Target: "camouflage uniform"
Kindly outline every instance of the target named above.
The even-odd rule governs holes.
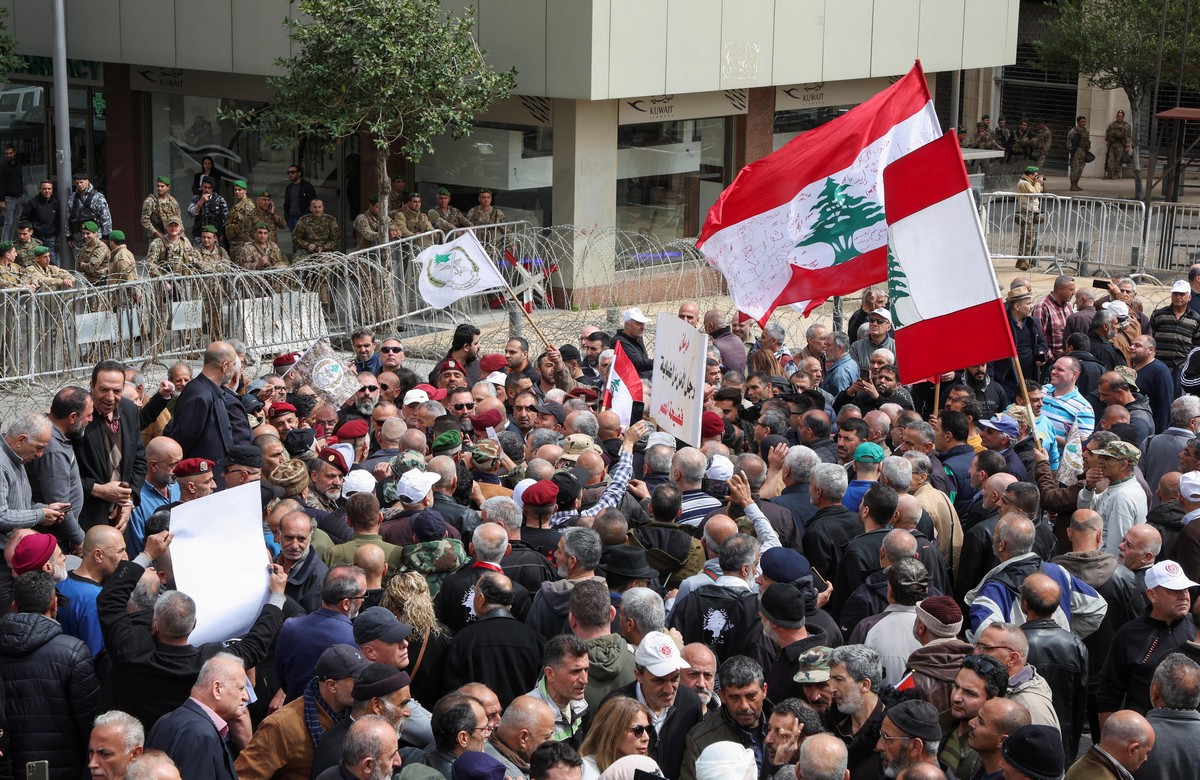
[[[84,275],[88,282],[94,285],[103,285],[108,283],[107,278],[111,272],[110,255],[110,250],[98,237],[94,245],[85,244],[79,248],[76,258],[76,267]]]
[[[456,208],[451,206],[444,212],[436,208],[430,210],[427,215],[430,222],[434,228],[449,232],[457,228],[471,227],[472,223]]]
[[[253,227],[256,221],[257,208],[254,200],[247,197],[229,209],[225,230],[231,251],[234,255],[242,245],[253,241]]]
[[[342,509],[336,502],[330,500],[314,488],[310,487],[310,489],[306,491],[303,504],[308,507],[328,512],[337,512]]]
[[[286,268],[288,264],[279,247],[274,241],[268,241],[267,245],[261,248],[253,242],[243,245],[234,256],[236,264],[242,268],[250,270],[267,270],[273,268]],[[259,261],[264,258],[268,261],[261,268],[257,268]]]
[[[255,206],[254,215],[250,223],[252,233],[255,225],[260,221],[266,224],[269,233],[268,238],[271,243],[277,243],[278,235],[278,228],[287,228],[287,221],[278,212],[271,214]]]
[[[198,272],[197,266],[199,257],[195,247],[181,234],[177,240],[169,244],[166,238],[156,238],[150,244],[146,258],[148,271],[151,276],[174,275],[191,275]]]
[[[1107,128],[1105,132],[1105,139],[1107,146],[1104,178],[1110,178],[1121,179],[1123,174],[1123,166],[1121,160],[1126,150],[1131,147],[1132,132],[1130,124],[1122,120],[1114,120]]]
[[[365,249],[391,240],[389,236],[382,234],[380,216],[373,214],[368,210],[359,215],[354,221],[354,228],[357,239],[356,249]],[[403,220],[396,216],[389,221],[389,230],[399,230],[401,238],[411,237],[412,233],[407,228]]]
[[[1078,184],[1086,163],[1086,155],[1090,152],[1091,140],[1089,131],[1076,125],[1067,133],[1067,146],[1069,154],[1069,179],[1073,190],[1079,190]]]
[[[114,284],[137,281],[138,277],[136,260],[131,250],[126,246],[122,244],[115,250],[111,254],[108,266],[107,283]]]
[[[468,561],[468,557],[461,541],[457,539],[442,539],[433,541],[419,542],[403,547],[401,571],[414,571],[423,575],[428,582],[431,595],[436,598],[446,576],[455,571]]]
[[[26,272],[14,263],[9,265],[0,265],[0,289],[7,289],[19,287],[26,287],[31,283],[31,279],[27,276]]]
[[[470,221],[472,225],[476,226],[502,223],[508,221],[506,215],[500,210],[493,206],[485,213],[479,205],[469,210],[466,217]]]
[[[412,210],[406,206],[397,212],[396,221],[402,221],[409,232],[414,235],[429,232],[433,230],[432,225],[427,217],[418,210]]]
[[[230,257],[227,251],[218,244],[214,244],[213,250],[208,250],[201,246],[195,248],[199,256],[198,267],[200,273],[216,273],[230,270],[232,266]]]
[[[1039,131],[1034,130],[1032,139],[1030,143],[1030,151],[1035,160],[1034,164],[1040,168],[1044,167],[1046,157],[1051,147],[1053,140],[1053,132],[1047,127]]]
[[[175,198],[169,194],[161,200],[155,193],[143,200],[141,216],[141,225],[148,236],[154,235],[155,231],[162,234],[166,233],[167,220],[172,217],[179,219],[182,225],[181,213],[179,205]]]
[[[330,251],[336,249],[340,240],[340,229],[335,218],[327,214],[317,217],[311,214],[305,214],[297,223],[292,233],[294,252],[293,259],[297,260],[309,254],[308,245],[315,245],[318,251]]]
[[[27,267],[32,266],[35,262],[34,250],[39,247],[45,245],[41,241],[35,238],[31,238],[29,242],[24,243],[14,239],[14,246],[17,250],[17,264],[23,267]]]
[[[39,264],[24,270],[29,279],[37,283],[39,289],[52,290],[62,290],[73,284],[74,276],[66,270],[53,265],[48,265],[44,267]]]

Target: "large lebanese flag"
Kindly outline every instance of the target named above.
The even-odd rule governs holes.
[[[1015,356],[1015,347],[956,135],[952,132],[886,166],[883,177],[891,251],[888,282],[900,383],[909,384],[950,370]]]
[[[884,214],[883,167],[942,135],[919,60],[909,72],[880,94],[838,118],[797,137],[776,152],[745,167],[712,207],[697,242],[710,264],[724,275],[736,308],[763,323],[777,306],[800,303],[808,310],[830,296],[847,294],[887,279],[887,227]]]
[[[643,402],[643,386],[639,374],[625,353],[620,341],[615,341],[614,346],[614,358],[611,364],[609,376],[605,385],[602,407],[610,409],[619,415],[624,430],[631,424],[633,402]]]

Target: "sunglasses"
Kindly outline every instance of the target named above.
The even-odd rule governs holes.
[[[982,673],[992,673],[1005,667],[996,659],[987,655],[966,655],[963,660],[963,667],[972,669],[974,671]],[[1009,649],[1003,646],[989,645],[979,643],[977,647],[987,649]]]
[[[473,410],[477,404],[474,403],[457,403],[452,405],[455,410]]]
[[[390,385],[381,382],[379,386],[381,390],[390,390]]]
[[[380,389],[378,385],[365,385],[360,388],[358,392],[374,392]]]
[[[630,730],[635,736],[640,738],[650,732],[651,727],[647,725],[639,725],[631,726]]]
[[[394,347],[388,346],[379,348],[381,353],[400,353],[404,351],[402,346],[398,346]]]
[[[299,171],[297,170],[288,170],[287,173],[289,175],[294,175],[299,173]]]
[[[377,425],[380,426],[385,423],[388,418],[382,419],[378,419],[372,418],[372,422]]]

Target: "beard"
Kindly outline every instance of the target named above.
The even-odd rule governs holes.
[[[846,715],[851,715],[859,710],[863,704],[863,695],[856,690],[851,693],[840,697],[836,704],[838,711]]]
[[[68,573],[65,564],[52,564],[53,571],[53,575],[55,582],[62,582],[66,580]]]
[[[376,402],[370,399],[364,399],[359,401],[355,405],[355,410],[359,413],[365,416],[370,416],[374,408]]]
[[[70,442],[75,443],[82,441],[85,434],[86,426],[78,422],[67,430],[66,436]]]

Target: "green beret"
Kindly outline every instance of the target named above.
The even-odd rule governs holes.
[[[0,243],[0,254],[6,253],[14,248],[14,243],[10,241]]]
[[[40,256],[44,255],[49,254],[50,250],[47,246],[37,246],[33,251],[34,256]]]
[[[372,195],[369,200],[370,205],[371,204],[378,204],[379,202],[379,196],[377,195]]]
[[[218,230],[215,226],[211,225],[204,225],[201,229],[201,233],[210,233],[214,235],[218,235]]]
[[[1024,168],[1024,173],[1028,174],[1029,173],[1038,173],[1040,169],[1036,166],[1031,165]]]
[[[169,177],[165,176],[157,176],[156,181],[164,184],[171,187],[171,181]]]
[[[437,189],[437,195],[442,196],[450,196],[451,194],[447,188],[441,187]]]
[[[108,239],[117,242],[121,242],[125,241],[125,236],[124,232],[118,229],[119,230],[112,230],[108,235]]]
[[[461,433],[457,430],[452,429],[442,433],[435,438],[430,446],[433,453],[438,454],[448,454],[457,452],[461,450],[462,440]]]
[[[248,188],[247,182],[243,179],[236,179],[231,182],[233,186],[244,190]]]
[[[261,229],[268,230],[270,229],[267,223],[263,221],[257,221],[254,225],[255,230]]]
[[[94,233],[99,231],[99,226],[96,222],[92,221],[87,221],[82,224],[82,229]]]
[[[263,190],[256,191],[256,197],[270,197],[269,191],[265,189],[261,189]]]
[[[480,194],[489,194],[489,195],[493,194],[491,190],[488,188],[480,188],[479,193]]]

